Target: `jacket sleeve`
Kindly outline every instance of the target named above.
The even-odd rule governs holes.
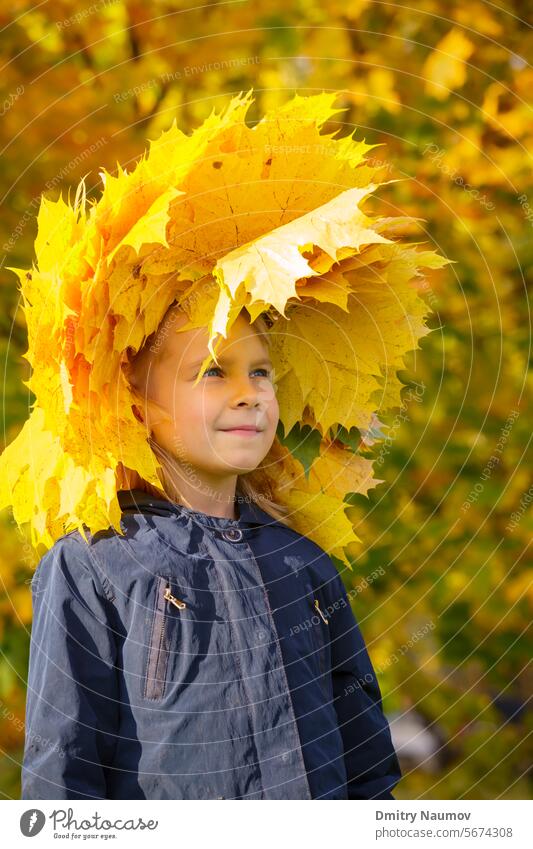
[[[106,766],[112,762],[118,725],[119,700],[115,662],[117,653],[111,603],[91,565],[89,556],[74,539],[64,538],[56,543],[40,561],[32,581],[33,622],[31,635],[26,710],[26,729],[22,771],[22,799],[69,799],[106,798]]]
[[[380,688],[359,627],[351,608],[342,579],[338,573],[330,585],[331,599],[329,615],[334,702],[344,746],[349,799],[395,799],[391,791],[401,778],[401,770],[392,741],[388,722],[383,712]]]

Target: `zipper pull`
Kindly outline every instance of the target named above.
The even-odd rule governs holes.
[[[168,585],[165,590],[164,597],[165,599],[175,605],[179,610],[186,608],[186,603],[180,600],[173,596],[170,592],[170,588]]]
[[[329,624],[328,620],[323,613],[320,608],[318,599],[314,599],[314,605],[316,609],[320,615],[325,624]]]

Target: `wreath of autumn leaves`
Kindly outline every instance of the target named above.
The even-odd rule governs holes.
[[[30,524],[32,544],[49,547],[64,533],[88,528],[91,533],[113,526],[120,534],[120,509],[117,497],[117,465],[121,463],[158,487],[157,461],[131,408],[134,401],[121,364],[156,330],[170,304],[178,300],[191,319],[185,328],[207,327],[210,353],[201,367],[198,380],[244,306],[253,320],[268,314],[281,420],[286,435],[296,424],[309,425],[320,434],[320,449],[308,473],[288,448],[277,443],[275,460],[282,485],[277,491],[298,530],[350,565],[343,548],[358,539],[345,509],[347,492],[366,493],[379,482],[372,475],[372,458],[363,455],[379,437],[377,413],[401,405],[399,370],[405,367],[404,358],[430,330],[424,322],[430,310],[421,297],[424,268],[439,268],[449,261],[433,252],[394,238],[414,220],[405,216],[371,217],[360,209],[383,181],[386,166],[364,158],[373,146],[349,136],[337,139],[320,131],[335,112],[336,92],[294,98],[250,127],[244,121],[252,101],[252,91],[235,96],[220,115],[214,112],[188,136],[174,124],[154,141],[130,173],[119,165],[116,177],[102,169],[103,190],[99,201],[87,200],[82,179],[73,202],[41,200],[33,268],[17,269],[28,332],[29,387],[36,399],[27,422],[0,458],[0,509],[10,505],[18,525]],[[357,451],[337,438],[341,429],[358,428],[362,440]]]

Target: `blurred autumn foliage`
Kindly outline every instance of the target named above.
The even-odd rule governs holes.
[[[39,198],[66,196],[86,174],[88,194],[99,195],[101,165],[113,173],[118,159],[127,168],[176,116],[180,128],[191,129],[236,93],[254,87],[252,118],[298,94],[342,89],[346,112],[327,126],[383,146],[371,151],[400,181],[385,185],[372,203],[381,214],[417,216],[423,228],[415,235],[455,262],[431,278],[424,296],[434,311],[431,328],[401,376],[406,385],[403,406],[383,417],[389,439],[376,445],[376,473],[385,481],[366,496],[350,496],[348,513],[362,542],[352,569],[342,573],[382,686],[385,709],[395,724],[415,715],[424,724],[403,753],[404,778],[396,790],[397,798],[529,798],[531,714],[526,711],[531,684],[530,663],[531,574],[527,558],[532,529],[530,506],[533,492],[528,454],[532,431],[526,408],[531,333],[527,284],[533,262],[532,102],[533,70],[523,57],[531,55],[533,35],[525,20],[528,4],[423,0],[414,8],[361,0],[217,2],[197,6],[177,0],[144,3],[134,0],[32,3],[13,0],[1,8],[2,217],[0,224],[4,444],[14,439],[28,413],[26,334],[15,277],[6,267],[26,267],[32,262]],[[29,583],[38,558],[7,514],[1,517],[0,790],[5,798],[19,798],[31,606]],[[429,737],[439,742],[430,757],[414,750]]]

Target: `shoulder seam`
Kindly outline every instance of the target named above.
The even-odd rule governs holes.
[[[79,550],[81,549],[87,554],[87,558],[81,556],[80,561],[82,566],[91,576],[100,587],[103,595],[109,602],[114,602],[116,598],[111,585],[107,577],[99,564],[96,556],[93,551],[89,556],[90,545],[83,540],[72,535],[78,532],[74,531],[70,534],[66,535],[57,541],[62,543],[69,538]]]

